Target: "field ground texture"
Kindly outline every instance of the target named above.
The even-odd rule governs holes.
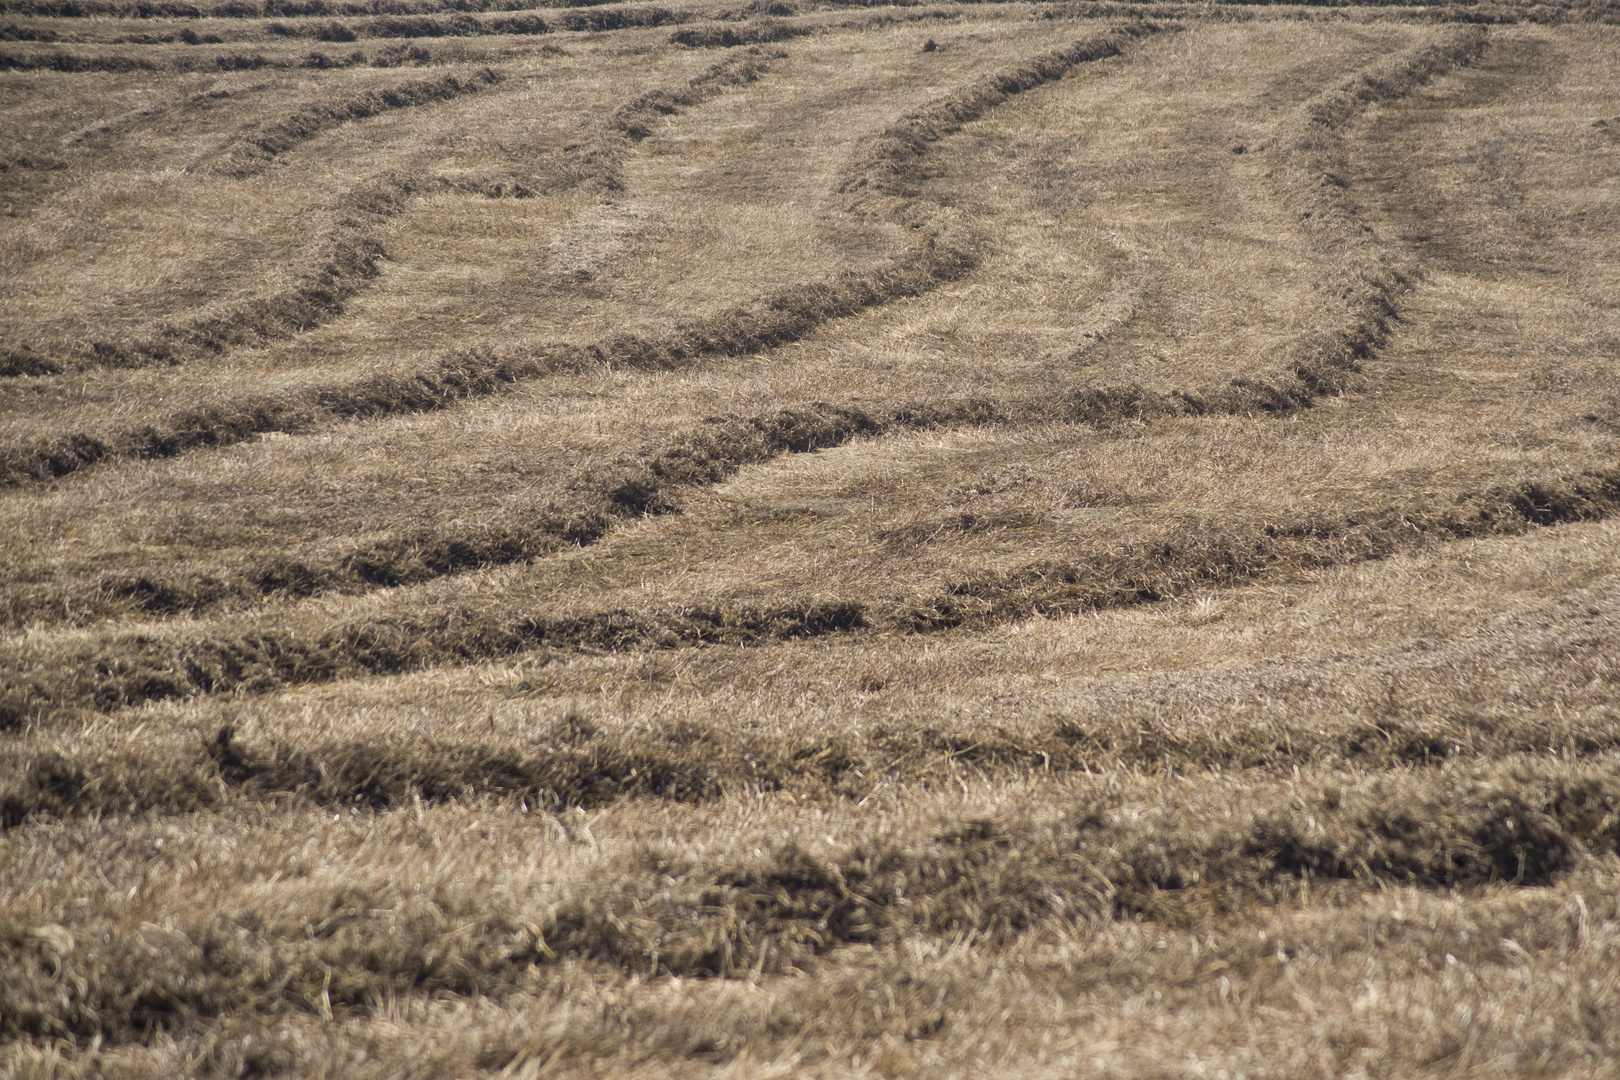
[[[8,1077],[986,1077],[1613,1077],[1620,1050],[1620,6],[1486,2],[1422,7],[1079,3],[859,4],[804,0],[559,7],[436,0],[0,0],[0,1073]]]

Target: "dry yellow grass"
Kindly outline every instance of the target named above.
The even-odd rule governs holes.
[[[444,5],[7,3],[0,89],[0,1073],[9,1076],[1609,1076],[1620,1059],[1620,319],[1619,34],[1607,7],[1340,8],[986,4],[863,9],[808,2],[453,11]]]

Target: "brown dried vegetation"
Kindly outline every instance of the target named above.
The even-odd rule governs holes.
[[[845,3],[550,6],[516,3],[7,1],[0,70],[0,538],[0,1072],[8,1076],[517,1075],[1611,1075],[1620,1047],[1620,393],[1620,193],[1614,186],[1613,5],[1346,7],[974,3],[849,12]]]

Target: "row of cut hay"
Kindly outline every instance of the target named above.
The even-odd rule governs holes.
[[[394,537],[324,566],[284,558],[245,576],[146,574],[98,580],[89,597],[44,590],[11,596],[8,622],[31,621],[79,602],[133,602],[149,612],[164,614],[204,609],[278,593],[301,594],[410,583],[471,568],[534,559],[564,544],[592,542],[625,514],[655,511],[667,505],[675,486],[719,480],[741,466],[794,448],[832,445],[854,434],[990,420],[995,411],[980,402],[950,401],[881,409],[820,403],[771,416],[734,421],[654,451],[635,467],[610,467],[607,482],[593,482],[582,504],[479,528]],[[948,227],[934,226],[939,232],[921,252],[922,268],[891,265],[866,278],[846,273],[835,281],[790,289],[770,299],[759,313],[739,312],[713,326],[695,326],[659,343],[625,336],[593,349],[596,360],[613,365],[672,367],[704,354],[748,351],[791,340],[823,321],[917,292],[967,272],[975,264],[967,239],[951,244]],[[656,119],[712,97],[726,87],[757,79],[775,55],[752,50],[716,65],[675,90],[652,90],[614,111],[607,129],[622,138],[645,138]],[[146,435],[134,452],[146,456],[235,440],[264,430],[290,430],[313,421],[267,400],[223,423],[196,418],[182,426],[188,437]],[[20,463],[36,477],[62,475],[115,451],[102,440],[63,440]],[[997,79],[1001,101],[1017,86],[1057,76],[1058,66],[1118,52],[1111,46],[1082,43]],[[456,381],[466,397],[534,373],[520,368],[491,384],[462,373]],[[394,379],[384,383],[416,409],[441,403],[423,400],[420,383],[402,388]],[[976,115],[995,104],[977,83],[959,95]],[[356,403],[351,395],[339,405],[345,415],[375,415],[378,393]],[[614,181],[615,154],[598,154],[602,184]],[[558,350],[577,363],[579,350]],[[510,364],[511,358],[488,355],[497,364]]]
[[[1489,39],[1484,27],[1468,26],[1439,30],[1435,40],[1420,43],[1375,64],[1312,99],[1278,130],[1270,149],[1280,153],[1279,171],[1284,181],[1286,191],[1302,222],[1331,236],[1336,243],[1355,237],[1365,242],[1365,231],[1345,193],[1344,159],[1348,151],[1342,129],[1369,106],[1407,96],[1439,76],[1475,60],[1484,52]]]
[[[1620,780],[1612,760],[1580,765],[1522,761],[1510,774],[1486,768],[1344,779],[1346,789],[1333,805],[1303,805],[1291,780],[1257,781],[1219,794],[1183,782],[1154,803],[1130,802],[1101,783],[1049,792],[1050,811],[967,818],[929,817],[878,822],[864,838],[765,842],[746,834],[697,855],[673,842],[653,840],[623,857],[604,856],[574,873],[560,898],[530,898],[525,890],[413,892],[409,882],[309,883],[251,911],[180,912],[164,930],[167,947],[157,951],[106,912],[75,913],[69,925],[0,927],[0,1037],[71,1037],[117,1044],[155,1039],[215,1016],[366,1014],[407,993],[503,997],[544,984],[550,966],[567,959],[594,961],[610,971],[699,978],[788,973],[851,946],[967,940],[992,950],[1041,932],[1070,933],[1119,917],[1184,926],[1198,914],[1294,904],[1307,880],[1359,891],[1398,885],[1434,890],[1468,889],[1498,882],[1527,889],[1552,884],[1591,856],[1612,853],[1620,841]]]
[[[502,13],[576,7],[568,2],[540,0],[224,0],[218,3],[193,4],[187,0],[0,0],[0,14],[66,19],[93,18],[140,19],[307,19]],[[1185,17],[1190,14],[1226,15],[1224,8],[1312,7],[1402,9],[1402,5],[1390,3],[1345,4],[1336,0],[1283,5],[1267,3],[1226,3],[1210,12],[1210,6],[1185,3],[1128,4],[1097,0],[1080,3],[1043,3],[1037,17],[1050,13],[1092,18],[1147,17]],[[1582,14],[1610,9],[1609,3],[1488,3],[1442,6],[1442,11],[1460,16],[1464,9],[1482,8],[1495,21],[1536,16],[1550,18],[1555,13],[1578,20]],[[881,6],[865,0],[774,0],[769,4],[753,4],[731,13],[733,17],[763,9],[776,16],[797,15],[824,8],[866,7]],[[903,6],[920,6],[914,1]]]
[[[702,17],[716,18],[733,23],[749,23],[756,13],[780,18],[848,4],[774,0],[768,4],[754,4],[709,16],[677,12],[673,21],[667,8],[643,5],[585,4],[531,0],[345,0],[335,3],[324,0],[231,0],[215,5],[199,6],[177,0],[0,0],[0,14],[42,19],[235,20],[322,20],[352,29],[373,23],[411,27],[447,28],[441,34],[456,34],[457,27],[487,25],[516,20],[527,26],[540,17],[524,14],[538,10],[559,11],[548,25],[587,30],[614,29],[635,25],[653,26]]]
[[[81,353],[69,354],[17,345],[0,352],[0,375],[46,375],[93,367],[131,368],[155,365],[175,365],[223,353],[235,346],[255,345],[305,332],[342,313],[346,303],[380,274],[376,262],[386,256],[377,228],[403,211],[412,197],[436,185],[422,177],[387,174],[344,195],[336,204],[336,223],[311,262],[315,265],[285,291],[244,301],[225,312],[165,326],[148,339],[94,341]],[[107,443],[78,435],[61,441],[41,459],[44,475],[64,475],[107,454]],[[136,439],[149,442],[153,434],[149,429]]]
[[[1230,586],[1310,568],[1357,563],[1459,538],[1521,534],[1533,528],[1611,517],[1620,507],[1620,469],[1469,493],[1459,498],[1416,500],[1345,516],[1274,523],[1252,531],[1201,525],[1184,529],[1182,540],[1122,545],[1109,557],[1070,561],[1049,558],[1016,570],[956,582],[929,596],[834,599],[765,606],[732,605],[723,597],[689,607],[545,614],[473,598],[427,604],[405,592],[365,614],[312,629],[302,619],[238,618],[145,631],[16,643],[5,649],[0,671],[0,727],[17,728],[90,709],[107,711],[151,701],[224,693],[261,692],[291,685],[468,663],[541,648],[624,651],[792,640],[838,634],[915,633],[1002,625],[1037,615],[1061,615],[1149,603],[1211,587]]]
[[[781,20],[825,9],[878,6],[829,1],[758,4],[713,15],[655,7],[608,4],[583,6],[535,0],[375,0],[369,3],[329,3],[324,0],[230,0],[208,8],[170,0],[0,0],[0,14],[47,19],[129,19],[185,22],[218,19],[252,21],[291,19],[294,23],[269,22],[265,29],[274,34],[340,41],[366,37],[432,37],[546,33],[553,30],[596,31],[676,24],[709,18],[742,26],[728,35],[723,25],[706,26],[678,33],[676,43],[704,47],[767,43],[814,31]],[[1434,5],[1307,3],[1284,5],[1233,2],[1216,5],[1168,2],[1132,4],[1098,0],[1042,3],[1029,17],[1045,19],[1204,19],[1248,21],[1278,17],[1277,7],[1287,7],[1287,18],[1342,18],[1345,7],[1362,9],[1380,20],[1429,23],[1456,22],[1478,25],[1604,23],[1620,22],[1620,7],[1614,0],[1544,3],[1481,2]],[[59,40],[46,26],[19,24],[30,36],[13,36],[11,40]],[[954,17],[956,13],[936,7],[904,18]],[[547,21],[532,11],[569,9]],[[749,18],[763,10],[767,19]],[[886,23],[895,16],[878,16]]]
[[[461,12],[453,14],[400,16],[386,15],[323,22],[267,23],[265,31],[276,36],[306,38],[331,42],[348,42],[369,38],[427,38],[546,34],[556,32],[594,33],[682,24],[697,17],[694,13],[655,6],[604,5],[567,11],[548,20],[535,13],[518,13],[480,16]]]
[[[1343,327],[1311,333],[1296,344],[1281,376],[1243,375],[1221,384],[1164,393],[1136,385],[1087,387],[1056,401],[1007,403],[1000,411],[1018,419],[1055,420],[1108,426],[1118,422],[1189,416],[1287,414],[1349,389],[1360,362],[1385,343],[1399,318],[1398,299],[1412,284],[1409,272],[1392,264],[1361,223],[1340,182],[1346,150],[1339,130],[1369,105],[1407,95],[1437,75],[1473,60],[1484,50],[1486,32],[1473,26],[1445,32],[1439,41],[1419,44],[1381,62],[1306,102],[1269,148],[1279,158],[1274,171],[1283,198],[1293,206],[1318,240],[1347,256],[1332,290],[1347,299],[1352,319]],[[916,195],[923,160],[932,144],[1009,96],[1061,76],[1074,62],[1116,55],[1128,37],[1158,29],[1152,24],[1141,24],[1040,57],[1019,71],[987,77],[973,88],[918,111],[885,132],[873,152],[844,178],[842,190],[905,197]]]
[[[855,164],[840,182],[839,190],[846,193],[871,192],[894,196],[914,195],[921,162],[934,144],[1015,95],[1060,78],[1078,65],[1118,56],[1133,40],[1165,29],[1153,23],[1131,23],[1100,35],[1080,40],[1040,56],[1017,68],[992,74],[909,115],[882,133],[867,156]]]
[[[280,23],[222,25],[204,22],[202,34],[188,24],[167,22],[146,30],[130,32],[121,28],[102,28],[101,34],[83,26],[60,30],[45,22],[0,27],[0,40],[87,45],[239,45],[271,38],[308,38],[327,43],[350,43],[364,38],[379,39],[460,38],[498,35],[519,36],[548,33],[564,28],[547,23],[537,14],[524,14],[481,20],[460,16],[447,20],[388,18],[362,21],[351,26],[334,20],[320,25],[295,27]]]
[[[1155,390],[1136,384],[1093,386],[1073,391],[1057,399],[1006,406],[1010,416],[1038,415],[1050,419],[1108,427],[1124,422],[1139,422],[1176,417],[1282,415],[1309,408],[1324,397],[1341,395],[1354,387],[1361,361],[1370,358],[1388,339],[1398,321],[1397,299],[1410,287],[1410,279],[1403,271],[1391,270],[1365,275],[1346,287],[1352,318],[1343,328],[1308,333],[1290,347],[1283,371],[1276,376],[1256,373],[1234,377],[1224,383],[1170,391]]]
[[[613,195],[624,190],[622,171],[626,140],[646,138],[661,119],[712,99],[726,89],[754,82],[769,72],[772,62],[785,57],[786,52],[751,49],[716,63],[678,87],[653,89],[615,109],[606,122],[564,151],[559,162],[547,162],[545,168],[521,171],[499,170],[476,171],[445,182],[456,189],[493,198],[527,198],[579,189]]]
[[[283,558],[243,575],[139,574],[100,579],[71,596],[56,590],[12,591],[8,614],[13,625],[100,601],[166,615],[252,601],[274,593],[298,595],[410,583],[471,568],[533,559],[562,545],[592,542],[624,515],[655,512],[668,506],[676,488],[695,482],[715,482],[742,466],[788,450],[833,445],[854,434],[987,420],[994,414],[980,402],[950,402],[880,408],[819,404],[704,428],[635,462],[607,467],[582,485],[587,493],[577,504],[479,527],[391,537],[323,565]],[[920,275],[893,266],[866,280],[847,273],[837,280],[788,290],[767,302],[753,326],[689,327],[676,340],[657,342],[621,337],[594,351],[604,363],[668,367],[707,352],[742,351],[792,338],[810,325],[928,287],[930,280],[956,276],[973,265],[966,250],[944,248],[937,240],[923,253],[930,266]],[[607,128],[621,137],[645,137],[655,119],[710,97],[724,87],[756,79],[772,57],[754,50],[716,65],[679,89],[648,92],[613,113]],[[186,423],[191,440],[222,443],[255,431],[292,426],[284,406],[268,402],[232,423]],[[49,474],[62,474],[107,452],[105,443],[78,439],[39,456]],[[149,434],[141,453],[172,452],[187,444],[177,437],[155,441]],[[350,415],[371,413],[376,398],[356,404],[351,397],[343,403]],[[411,407],[423,407],[419,386],[409,386]],[[461,384],[474,393],[492,387]]]
[[[366,39],[469,38],[495,36],[527,36],[564,32],[592,33],[676,25],[698,18],[694,13],[661,7],[612,5],[571,10],[546,18],[528,9],[501,14],[477,15],[464,12],[435,15],[384,15],[343,19],[254,22],[212,27],[217,33],[200,34],[185,23],[162,23],[153,29],[126,33],[119,27],[116,36],[95,35],[77,27],[64,32],[53,29],[50,24],[20,24],[3,40],[151,45],[181,43],[190,45],[237,44],[269,38],[302,39],[331,43],[348,43]]]
[[[1431,543],[1492,536],[1518,535],[1534,528],[1606,519],[1620,509],[1620,468],[1381,506],[1355,513],[1274,521],[1252,532],[1208,522],[1186,528],[1183,541],[1122,546],[1112,558],[1076,563],[1053,558],[1012,571],[961,581],[927,603],[889,613],[890,620],[911,630],[928,631],[960,627],[987,627],[1035,615],[1061,615],[1158,601],[1203,588],[1237,585],[1271,575],[1378,560]]]
[[[600,725],[573,709],[559,721],[538,725],[526,720],[521,739],[353,736],[315,741],[292,734],[243,741],[228,724],[208,742],[187,727],[161,735],[115,732],[68,746],[51,737],[24,739],[7,748],[0,778],[0,829],[35,819],[142,813],[225,812],[241,799],[272,802],[292,797],[331,807],[390,808],[475,797],[496,797],[554,811],[646,796],[695,803],[744,792],[787,791],[800,798],[861,800],[897,784],[948,784],[960,777],[1055,775],[1126,770],[1180,774],[1249,769],[1284,774],[1303,766],[1356,770],[1452,766],[1516,755],[1557,755],[1568,761],[1620,751],[1620,726],[1603,686],[1620,675],[1611,640],[1594,635],[1552,636],[1500,644],[1471,643],[1399,669],[1399,681],[1418,690],[1397,702],[1388,695],[1388,668],[1369,680],[1349,679],[1333,658],[1278,673],[1262,668],[1215,676],[1214,682],[1289,700],[1289,705],[1239,725],[1212,725],[1163,708],[1162,699],[1197,702],[1212,686],[1202,677],[1170,677],[1153,685],[1154,706],[1133,709],[1123,695],[1143,692],[1142,686],[1121,686],[1035,718],[1010,721],[962,719],[902,728],[856,724],[832,732],[812,722],[738,729],[719,720]],[[1513,703],[1488,718],[1464,706],[1478,670],[1512,662],[1520,673]]]
[[[300,432],[334,419],[354,419],[442,409],[472,398],[498,393],[523,380],[606,367],[674,370],[714,355],[742,355],[795,341],[832,319],[845,317],[897,298],[915,295],[962,276],[977,263],[972,249],[949,232],[930,238],[892,261],[864,273],[845,272],[830,280],[794,287],[724,315],[694,321],[657,337],[618,333],[592,345],[553,344],[529,348],[458,350],[424,371],[387,374],[280,395],[256,395],[203,408],[183,410],[153,424],[102,436],[80,433],[0,451],[0,485],[12,486],[64,476],[108,457],[165,458],[199,447],[231,444],[265,432]]]
[[[272,58],[260,53],[204,53],[166,57],[161,59],[123,53],[83,53],[63,51],[31,51],[0,50],[0,70],[49,71],[68,73],[95,73],[143,71],[183,72],[242,71],[305,66],[299,59],[285,57]]]
[[[1134,387],[1091,389],[1057,401],[999,407],[987,402],[939,402],[887,410],[825,404],[708,427],[643,455],[643,460],[610,466],[580,484],[583,494],[577,503],[478,527],[417,532],[383,539],[363,549],[319,563],[282,558],[243,574],[128,574],[99,579],[85,589],[12,591],[8,622],[16,625],[76,609],[83,613],[100,603],[125,608],[131,603],[152,614],[170,614],[250,603],[268,594],[305,595],[416,583],[463,570],[534,559],[565,545],[594,542],[624,516],[665,510],[684,485],[719,481],[737,468],[796,447],[832,445],[855,433],[869,434],[918,426],[983,422],[1002,414],[1097,423],[1175,415],[1287,410],[1308,405],[1314,396],[1338,389],[1334,381],[1381,340],[1391,316],[1389,290],[1369,286],[1363,306],[1380,314],[1370,323],[1316,343],[1310,362],[1297,365],[1294,385],[1282,387],[1246,379],[1207,392],[1153,395]],[[716,66],[681,93],[705,93],[709,87],[755,76],[760,60],[750,57]],[[615,114],[614,124],[622,130],[642,125],[661,108],[677,108],[676,95],[654,92]],[[916,612],[915,625],[933,627],[953,624],[968,610],[958,597]],[[1153,579],[1142,567],[1129,574],[1123,565],[1106,568],[1102,580]],[[1244,577],[1229,551],[1214,561],[1228,568],[1213,580]],[[1318,98],[1304,109],[1308,116],[1321,111]],[[1001,592],[1017,592],[1017,587],[1003,582]],[[803,438],[786,434],[792,428],[805,433]],[[1420,62],[1433,49],[1418,49]],[[1072,578],[1072,567],[1056,572]],[[1360,75],[1351,86],[1370,82]]]
[[[301,39],[340,44],[362,40],[410,40],[504,36],[531,36],[562,32],[595,33],[679,24],[693,20],[694,14],[659,8],[581,9],[549,24],[538,15],[507,16],[478,19],[463,15],[450,18],[383,18],[347,25],[334,22],[321,26],[270,24],[264,31],[273,40]],[[0,70],[35,70],[75,73],[148,71],[176,73],[355,66],[354,58],[333,58],[324,53],[269,55],[259,52],[173,52],[157,57],[139,52],[72,51],[60,48],[0,50]],[[173,40],[190,44],[183,31]],[[226,44],[199,40],[197,44]]]
[[[1386,343],[1399,320],[1399,298],[1411,287],[1414,271],[1397,263],[1360,219],[1345,186],[1350,148],[1341,131],[1370,105],[1407,96],[1439,75],[1474,61],[1484,50],[1488,35],[1481,27],[1471,26],[1440,31],[1438,40],[1422,42],[1377,63],[1304,103],[1264,150],[1275,159],[1269,171],[1280,195],[1318,245],[1334,254],[1340,268],[1324,291],[1345,298],[1351,318],[1342,326],[1305,335],[1291,350],[1280,375],[1250,374],[1224,384],[1166,392],[1134,385],[1090,387],[1073,392],[1056,407],[1059,418],[1099,425],[1184,416],[1283,414],[1307,408],[1322,397],[1341,394],[1352,386],[1361,362]]]
[[[171,32],[123,34],[110,39],[78,34],[65,35],[47,26],[0,27],[0,40],[56,45],[55,50],[0,51],[0,69],[84,72],[251,70],[262,68],[281,68],[353,66],[367,61],[332,57],[318,51],[303,57],[234,52],[172,53],[154,58],[143,49],[135,53],[70,51],[62,45],[173,45],[242,47],[270,40],[303,40],[338,45],[368,40],[409,41],[571,33],[602,33],[688,24],[704,17],[696,12],[657,7],[604,6],[574,10],[547,20],[534,12],[480,17],[463,13],[443,16],[384,16],[341,21],[255,24],[251,32],[200,35],[187,26]],[[773,43],[825,32],[833,27],[766,18],[705,25],[674,32],[670,43],[695,48],[728,48]],[[862,20],[837,24],[836,30],[873,29],[894,20]]]
[[[685,488],[722,482],[742,467],[783,454],[836,446],[854,437],[896,431],[988,422],[993,416],[985,402],[970,400],[879,408],[819,403],[701,424],[663,444],[586,470],[569,485],[573,496],[565,502],[513,510],[477,525],[435,527],[394,534],[322,560],[275,556],[248,567],[100,575],[61,587],[26,588],[14,582],[4,597],[3,623],[14,627],[126,613],[131,607],[150,615],[192,614],[259,603],[269,596],[308,596],[414,584],[469,570],[532,561],[563,548],[594,543],[623,520],[671,511]]]
[[[458,354],[414,378],[383,377],[363,384],[306,393],[303,401],[259,399],[185,413],[161,424],[111,436],[76,433],[41,445],[0,450],[0,485],[60,477],[109,456],[159,457],[201,446],[225,444],[266,431],[299,431],[312,425],[320,412],[342,416],[369,416],[439,407],[446,402],[488,393],[517,380],[580,367],[594,360],[616,366],[672,368],[706,355],[745,353],[792,341],[825,322],[956,279],[976,266],[976,240],[937,223],[927,244],[902,259],[864,275],[846,272],[832,281],[785,289],[758,309],[680,329],[658,341],[621,334],[588,350],[560,345],[523,354],[490,352]],[[974,85],[933,107],[959,125],[1018,92],[1058,77],[1078,63],[1117,54],[1122,43],[1151,29],[1137,27],[1076,44]],[[752,51],[740,59],[724,61],[678,90],[649,92],[616,112],[608,125],[616,136],[643,138],[655,116],[711,97],[723,87],[757,79],[770,59]],[[906,141],[886,140],[863,168],[882,174],[898,169],[894,153],[913,158],[927,142],[949,132],[928,112],[915,123],[933,126],[931,135]],[[613,187],[618,173],[615,146],[582,149],[581,181]],[[12,350],[10,364],[18,375],[59,368],[61,363]],[[158,352],[166,361],[170,345],[105,349],[110,363],[137,361],[144,352]]]
[[[1250,377],[1205,390],[1163,394],[1134,387],[1089,389],[1035,403],[941,402],[899,408],[881,416],[869,408],[818,404],[804,411],[738,421],[652,451],[640,467],[611,466],[578,504],[476,528],[398,536],[325,565],[281,559],[248,575],[128,575],[96,581],[91,595],[58,595],[52,590],[13,595],[9,622],[30,621],[71,606],[91,611],[98,597],[160,614],[202,610],[277,593],[301,594],[413,583],[475,567],[530,560],[566,544],[594,542],[621,516],[663,510],[679,486],[720,480],[739,467],[793,448],[792,440],[773,435],[785,424],[807,424],[815,433],[806,445],[830,445],[854,433],[869,434],[911,426],[982,422],[1000,415],[1099,424],[1174,416],[1288,411],[1309,406],[1316,397],[1340,391],[1359,358],[1369,355],[1389,332],[1398,277],[1361,282],[1351,306],[1365,316],[1340,333],[1324,333],[1304,343],[1289,380],[1280,384]],[[1031,79],[1052,76],[1064,56],[1110,55],[1108,43],[1090,42],[1050,55],[1009,76],[987,80],[892,129],[885,150],[863,165],[863,173],[892,178],[915,168],[921,148]],[[1449,52],[1428,44],[1392,60],[1305,104],[1308,132],[1347,120],[1355,109],[1336,102],[1371,100],[1367,86],[1402,93],[1437,68],[1436,55],[1455,56],[1455,43]],[[617,110],[609,126],[628,135],[646,131],[653,118],[699,100],[725,86],[757,77],[766,59],[749,55],[715,66],[678,91],[653,91]],[[671,471],[668,461],[702,462],[700,468]],[[1287,145],[1290,153],[1310,153],[1302,136]],[[1466,50],[1474,34],[1459,35]]]
[[[223,354],[231,346],[260,343],[304,332],[343,312],[343,304],[377,276],[376,261],[386,255],[373,227],[403,211],[409,198],[424,191],[451,188],[493,196],[523,197],[580,186],[609,191],[622,190],[619,154],[608,140],[627,136],[627,125],[646,133],[653,117],[709,99],[725,87],[758,80],[774,57],[752,52],[719,63],[675,91],[651,91],[617,111],[607,127],[607,138],[578,150],[552,176],[476,175],[449,181],[427,176],[387,175],[348,194],[338,205],[336,239],[315,261],[319,268],[284,293],[252,300],[224,314],[166,326],[148,340],[94,342],[80,355],[61,355],[17,345],[0,351],[0,376],[40,376],[86,367],[138,367],[153,364],[178,364],[200,356]],[[249,131],[218,167],[225,175],[244,177],[261,171],[281,154],[335,126],[398,109],[437,103],[496,86],[504,76],[487,68],[467,76],[448,75],[409,82],[310,106]]]
[[[688,81],[686,85],[672,89],[656,88],[640,95],[614,110],[607,124],[608,129],[634,141],[640,141],[651,135],[663,118],[677,114],[683,109],[711,100],[727,88],[755,81],[769,69],[770,60],[786,58],[787,53],[780,50],[769,52],[752,49],[741,55],[719,62]]]
[[[395,399],[407,412],[490,391],[517,379],[579,367],[593,359],[615,366],[674,367],[697,356],[753,351],[794,340],[827,319],[836,318],[955,279],[974,267],[973,241],[936,228],[936,235],[909,257],[865,275],[846,272],[834,280],[786,289],[757,310],[684,328],[659,341],[620,335],[588,350],[561,345],[526,355],[482,353],[456,355],[410,381],[390,378],[312,393],[316,405],[263,399],[174,417],[167,423],[106,438],[80,432],[41,446],[0,451],[0,484],[58,477],[110,456],[166,457],[194,446],[219,445],[261,432],[298,430],[310,425],[323,403],[338,416],[368,416],[388,413]],[[725,86],[757,79],[769,59],[753,52],[742,58],[723,62],[678,90],[647,93],[615,113],[609,128],[626,137],[643,137],[653,116],[706,99]],[[992,80],[999,90],[975,86],[940,106],[960,116],[978,115],[1022,86],[1052,79],[1085,59],[1118,53],[1111,37],[1100,42],[1084,42]],[[10,365],[21,375],[61,365],[14,349]],[[614,183],[614,154],[604,151],[588,161],[600,184]],[[110,350],[114,362],[139,349]],[[870,166],[881,170],[881,153]]]
[[[317,49],[300,55],[283,53],[277,55],[205,52],[154,59],[149,55],[55,51],[15,52],[0,50],[0,69],[39,70],[73,73],[91,72],[114,73],[137,71],[189,73],[195,72],[261,70],[326,70],[362,67],[387,68],[437,66],[483,62],[504,57],[505,52],[477,51],[464,46],[429,48],[413,43],[398,42],[368,51],[358,48],[339,53]],[[545,45],[539,51],[557,50],[557,46]]]
[[[219,166],[226,174],[240,178],[259,172],[282,154],[336,126],[372,117],[390,111],[446,101],[496,85],[502,81],[504,75],[486,67],[463,78],[450,74],[428,79],[413,80],[347,97],[308,105],[287,116],[264,124],[244,135],[240,144],[226,152],[226,161]]]
[[[713,25],[680,30],[672,33],[670,43],[693,48],[730,48],[780,42],[820,32],[821,28],[771,19],[753,21],[735,26],[727,25]]]
[[[331,0],[230,0],[201,6],[181,0],[0,0],[0,13],[49,18],[188,19],[214,18],[254,20],[272,18],[320,18],[382,16],[386,17],[520,12],[536,9],[576,7],[569,3],[531,2],[527,0]]]
[[[600,128],[569,151],[560,169],[544,186],[550,190],[581,189],[612,195],[624,191],[623,162],[628,143],[648,138],[664,118],[716,98],[727,89],[755,82],[769,72],[772,62],[787,57],[785,51],[750,49],[712,65],[680,86],[651,89],[616,108]],[[506,195],[525,198],[537,193],[541,186],[539,180],[522,177],[481,177],[470,180],[475,189],[495,197]]]
[[[1428,25],[1454,23],[1479,26],[1524,24],[1561,25],[1588,23],[1620,25],[1620,4],[1613,0],[1465,0],[1428,5],[1372,0],[1300,0],[1284,3],[1267,0],[1224,0],[1216,5],[1169,2],[1128,3],[1117,0],[1042,0],[1032,18],[1113,18],[1192,19],[1247,22],[1282,18],[1342,20],[1348,17],[1360,20]]]
[[[282,559],[248,577],[136,575],[96,582],[95,591],[117,601],[131,599],[151,613],[172,613],[246,601],[272,592],[306,593],[412,583],[465,569],[536,558],[564,544],[593,541],[624,513],[643,513],[666,506],[675,486],[723,478],[737,467],[790,448],[790,442],[761,433],[779,427],[786,415],[755,418],[699,435],[696,444],[654,450],[638,477],[616,476],[595,485],[579,506],[555,508],[525,523],[502,522],[482,528],[395,537],[325,566]],[[1340,390],[1345,373],[1383,339],[1393,315],[1391,282],[1366,282],[1358,306],[1374,314],[1345,332],[1307,343],[1306,358],[1295,365],[1293,383],[1280,386],[1249,378],[1202,392],[1152,394],[1135,387],[1089,389],[1058,401],[1000,409],[977,403],[934,403],[879,416],[852,406],[815,406],[817,435],[809,442],[827,446],[853,432],[873,433],[914,424],[956,423],[1037,412],[1042,418],[1100,423],[1175,415],[1288,410],[1308,405],[1315,396]],[[650,92],[613,114],[612,127],[627,134],[645,130],[652,117],[693,102],[722,86],[756,77],[764,60],[749,55],[714,67],[677,92]],[[1009,80],[993,80],[935,108],[944,118],[920,119],[910,138],[889,140],[902,158],[915,164],[917,147],[941,135],[941,124],[980,111],[993,96],[1051,70],[1050,56]],[[1350,87],[1401,85],[1399,75],[1433,66],[1434,46],[1383,65],[1397,76],[1356,76]],[[26,620],[70,602],[83,607],[86,597],[38,596],[14,599],[15,616]],[[1321,103],[1349,96],[1340,88],[1309,102],[1302,112],[1320,127],[1319,113],[1339,123],[1354,113],[1352,108],[1325,109]],[[673,481],[664,460],[674,456],[706,463]],[[1093,43],[1068,51],[1085,55],[1107,54]]]

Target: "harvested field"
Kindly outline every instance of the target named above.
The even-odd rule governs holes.
[[[1620,8],[1606,3],[1449,5],[642,3],[2,0],[0,38],[0,1074],[9,1077],[1613,1076],[1620,1059],[1620,168]]]

